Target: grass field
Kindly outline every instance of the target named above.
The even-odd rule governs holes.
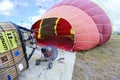
[[[120,80],[120,35],[112,35],[112,36],[109,41],[105,44],[101,46],[99,46],[93,49],[86,51],[82,51],[78,52],[75,65],[74,69],[73,76],[72,80]]]

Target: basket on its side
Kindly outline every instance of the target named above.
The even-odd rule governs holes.
[[[13,80],[25,70],[28,68],[28,62],[25,56],[25,52],[22,46],[21,36],[20,35],[17,25],[16,25],[12,23],[7,22],[3,22],[1,23],[0,21],[0,80]]]

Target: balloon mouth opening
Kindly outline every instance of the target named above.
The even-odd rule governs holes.
[[[42,19],[38,21],[32,26],[32,30],[36,31],[35,32],[36,40],[37,40],[37,44],[41,46],[49,45],[53,45],[57,47],[65,50],[72,51],[74,44],[74,31],[70,23],[66,20],[62,18],[44,18],[46,19]]]
[[[49,45],[53,45],[61,49],[67,50],[68,51],[72,51],[74,45],[74,41],[72,40],[70,40],[72,39],[68,37],[54,36],[50,36],[52,37],[48,37],[44,39],[37,39],[37,44],[41,46]]]

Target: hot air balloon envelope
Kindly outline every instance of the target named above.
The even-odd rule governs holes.
[[[40,20],[39,20],[33,24],[32,28],[35,32],[36,38],[39,45],[43,45],[52,44],[60,48],[71,51],[86,50],[90,49],[96,46],[101,45],[107,42],[109,39],[112,32],[111,22],[105,12],[97,5],[91,1],[89,0],[65,0],[67,1],[62,1],[55,5],[51,8],[42,16]]]

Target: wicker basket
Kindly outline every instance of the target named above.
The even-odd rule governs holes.
[[[21,41],[20,41],[18,33],[17,33],[16,29],[11,29],[13,30],[7,30],[5,31],[7,39],[8,39],[10,47],[12,48],[10,49],[13,49],[17,47],[21,46]],[[11,47],[12,42],[13,44]],[[12,37],[12,38],[11,39],[11,37]],[[9,38],[10,38],[10,39],[9,40]]]
[[[15,62],[15,63],[19,61],[20,60],[22,60],[20,59],[24,57],[23,51],[21,47],[22,46],[20,46],[16,48],[11,50],[13,58]]]
[[[1,68],[0,71],[0,78],[3,80],[8,80],[8,78],[12,78],[10,79],[13,80],[17,75],[16,69],[14,65],[13,67],[14,64],[12,56],[10,52],[8,51],[4,53],[3,52],[0,56],[0,58],[2,61],[3,59],[2,64],[0,67]]]
[[[22,58],[20,62],[16,65],[18,75],[22,74],[21,73],[27,69],[26,62],[25,58]]]
[[[2,73],[0,70],[1,74],[0,72],[0,77],[1,79],[0,80],[14,80],[15,79],[17,75],[15,66],[12,67],[4,69],[4,71]]]
[[[15,63],[17,63],[16,66],[18,74],[21,74],[22,71],[26,70],[27,67],[26,68],[26,64],[27,66],[25,58],[24,57],[23,51],[21,47],[19,47],[17,48],[12,50],[13,60],[14,58]]]
[[[0,55],[0,60],[2,64],[0,67],[0,68],[6,66],[7,66],[13,63],[13,59],[11,54],[8,50],[7,52],[5,52],[1,54]]]
[[[13,80],[25,70],[27,69],[27,65],[26,61],[27,62],[24,55],[21,43],[19,36],[19,34],[14,24],[10,23],[1,23],[0,21],[0,31],[2,35],[4,35],[4,37],[3,37],[5,42],[3,43],[6,43],[8,48],[9,49],[3,50],[1,50],[0,53],[0,80]],[[5,45],[1,42],[3,42],[1,38],[0,40],[0,44],[3,45],[1,44]],[[4,48],[4,46],[1,46],[1,48]],[[18,39],[15,39],[16,38]]]
[[[10,30],[15,30],[16,29],[14,25],[12,23],[8,22],[0,22],[0,27],[1,25],[3,29],[4,28],[5,31]]]

